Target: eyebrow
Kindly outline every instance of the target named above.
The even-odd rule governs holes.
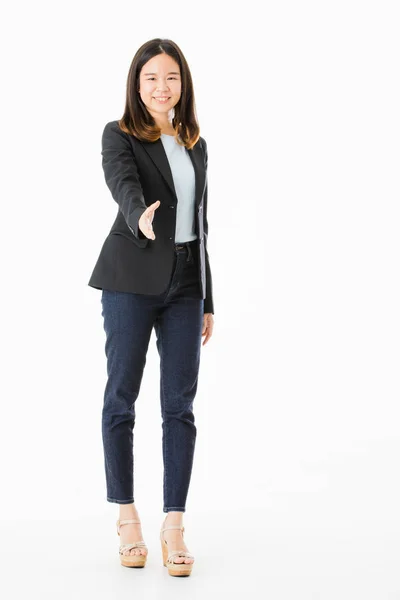
[[[180,75],[180,73],[178,72],[169,72],[168,75],[172,74],[176,75]],[[144,73],[144,76],[152,75],[156,75],[156,73]]]

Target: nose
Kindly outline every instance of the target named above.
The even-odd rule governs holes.
[[[168,85],[161,77],[157,85],[157,90],[161,90],[168,89]]]
[[[169,85],[167,84],[168,76],[164,77],[162,77],[160,76],[158,79],[158,81],[157,85]]]

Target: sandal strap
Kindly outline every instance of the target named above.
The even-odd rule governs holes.
[[[119,530],[121,525],[133,523],[131,524],[141,524],[141,522],[140,520],[132,519],[126,519],[122,520],[118,519],[116,522],[117,528],[117,532],[119,536],[120,534]]]
[[[182,534],[183,533],[185,529],[184,526],[174,525],[170,525],[172,526],[163,527],[161,531],[163,532],[167,530],[172,530],[177,529],[182,530]]]
[[[120,549],[125,549],[142,548],[146,548],[146,545],[144,541],[139,541],[137,542],[124,544],[120,545]]]
[[[121,543],[120,548],[128,548],[129,545],[129,548],[144,548],[146,547],[146,543],[142,540],[139,542],[132,542],[129,544],[122,544]]]
[[[191,558],[195,558],[193,555],[188,552],[182,551],[173,551],[168,554],[168,559],[166,559],[170,562],[173,562],[173,557],[176,556]]]

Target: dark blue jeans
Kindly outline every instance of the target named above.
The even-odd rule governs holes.
[[[198,250],[196,240],[183,244],[175,244],[175,260],[170,282],[165,292],[160,295],[149,295],[103,290],[101,298],[106,337],[107,377],[102,415],[102,427],[107,495],[107,501],[121,504],[134,503],[134,448],[135,402],[139,394],[152,328],[155,327],[157,348],[160,356],[160,391],[162,426],[162,442],[164,471],[163,486],[163,511],[185,511],[195,449],[196,431],[193,404],[197,389],[201,347],[204,304],[201,293],[198,271]]]

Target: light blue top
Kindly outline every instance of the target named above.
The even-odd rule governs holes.
[[[197,238],[194,227],[195,205],[195,175],[192,162],[185,147],[178,144],[174,136],[161,133],[161,140],[168,159],[178,200],[177,205],[175,243],[180,243],[193,240]]]

